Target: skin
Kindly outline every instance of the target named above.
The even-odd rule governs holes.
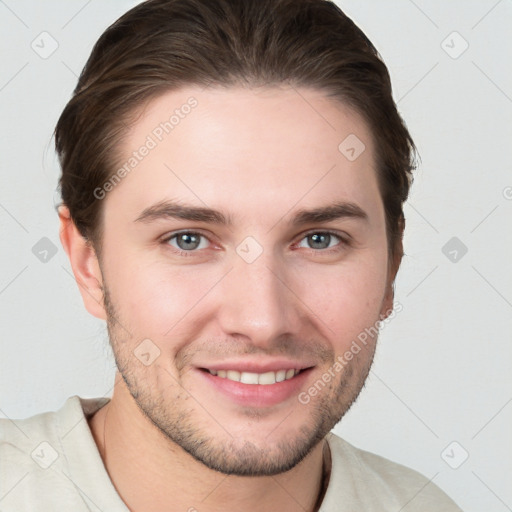
[[[330,465],[323,438],[342,417],[361,391],[372,361],[377,338],[369,338],[367,345],[306,404],[299,402],[296,394],[271,407],[240,406],[209,384],[198,368],[226,360],[263,362],[279,356],[305,362],[312,367],[299,391],[306,391],[326,373],[359,335],[392,312],[393,283],[400,260],[389,261],[384,209],[377,182],[371,133],[360,116],[317,90],[280,87],[259,89],[215,88],[204,90],[192,87],[166,93],[147,104],[120,147],[120,166],[154,129],[192,95],[199,103],[103,200],[101,259],[76,229],[65,206],[60,209],[61,236],[88,312],[106,321],[119,371],[112,399],[88,421],[112,482],[131,511],[179,510],[224,511],[315,511],[321,488],[322,464]],[[145,208],[164,200],[173,200],[195,206],[214,208],[233,218],[231,226],[165,217],[151,222],[135,222]],[[348,217],[291,227],[288,222],[298,210],[322,207],[337,201],[356,203],[367,215],[367,220]],[[199,247],[179,255],[179,239],[163,240],[184,229],[203,235]],[[355,161],[349,161],[337,147],[350,134],[355,134],[367,147]],[[250,264],[237,253],[237,247],[250,235],[262,249],[261,255]],[[143,339],[149,339],[160,355],[147,367],[133,354]],[[334,236],[323,246],[315,244],[309,235],[333,231],[350,242]]]

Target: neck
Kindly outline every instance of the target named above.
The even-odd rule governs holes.
[[[117,374],[114,394],[110,402],[89,419],[89,425],[107,471],[117,491],[132,512],[180,511],[199,512],[235,511],[254,512],[269,512],[277,510],[285,512],[312,512],[317,511],[323,497],[330,468],[329,450],[325,441],[320,443],[293,469],[279,475],[260,477],[242,477],[224,474],[211,470],[196,460],[168,438],[140,411],[121,378]]]

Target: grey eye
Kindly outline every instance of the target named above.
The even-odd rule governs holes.
[[[202,235],[198,233],[190,232],[182,232],[172,236],[168,242],[172,245],[178,249],[186,251],[192,251],[196,249],[200,249],[205,248],[208,244],[206,238]]]
[[[309,245],[306,246],[302,245],[302,241],[299,245],[301,247],[305,247],[320,250],[329,248],[333,246],[342,240],[336,235],[326,232],[319,232],[317,233],[312,233],[305,236],[303,240]],[[332,246],[331,242],[335,242]]]

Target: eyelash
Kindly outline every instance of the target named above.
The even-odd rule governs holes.
[[[302,248],[315,255],[324,254],[333,254],[341,251],[346,247],[351,247],[351,242],[349,237],[345,237],[334,231],[328,230],[313,230],[303,234],[298,243],[310,236],[314,234],[327,235],[333,236],[341,242],[332,248],[320,249]],[[211,244],[211,240],[205,235],[197,231],[188,231],[186,230],[173,233],[162,239],[162,244],[166,245],[171,248],[172,251],[179,256],[188,257],[195,255],[200,251],[196,249],[187,251],[169,245],[170,241],[180,235],[184,234],[197,235],[207,239]]]

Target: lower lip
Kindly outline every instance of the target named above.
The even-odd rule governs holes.
[[[197,370],[202,377],[206,379],[209,385],[225,395],[233,401],[238,404],[250,407],[267,407],[276,405],[298,395],[306,380],[312,368],[307,368],[292,378],[278,383],[266,385],[254,384],[247,384],[212,375],[207,371],[201,370]]]

